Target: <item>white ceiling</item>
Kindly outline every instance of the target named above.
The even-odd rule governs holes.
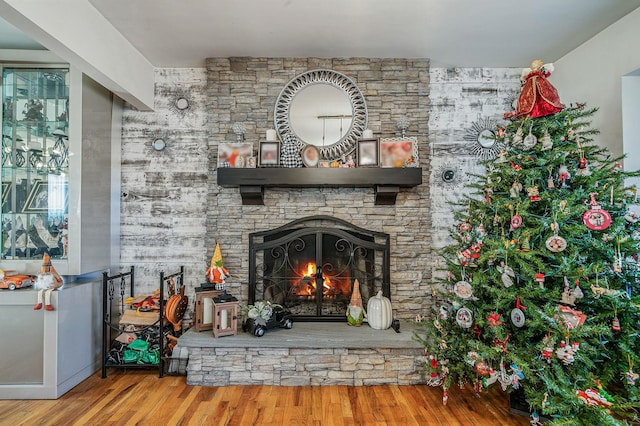
[[[555,61],[622,17],[640,6],[640,0],[538,0],[534,1],[496,0],[327,0],[320,1],[296,0],[87,0],[139,51],[156,67],[202,67],[206,57],[250,56],[259,57],[411,57],[430,58],[434,66],[483,67],[523,67],[536,57],[548,62]],[[34,48],[37,44],[13,28],[7,29],[6,21],[0,20],[0,48]]]

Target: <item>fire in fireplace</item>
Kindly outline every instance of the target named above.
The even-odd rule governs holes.
[[[337,218],[326,216],[312,216],[296,220],[276,229],[251,233],[249,237],[249,303],[264,299],[281,305],[293,313],[295,321],[346,321],[346,313],[355,278],[359,281],[365,307],[369,297],[381,290],[385,296],[390,297],[389,254],[389,234],[364,229]]]

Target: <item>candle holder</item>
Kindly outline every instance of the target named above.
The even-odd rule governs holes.
[[[232,127],[233,132],[236,134],[237,141],[239,142],[243,142],[245,137],[244,136],[246,132],[246,127],[244,123],[240,122],[235,122]]]
[[[221,294],[213,298],[213,333],[215,338],[231,335],[237,335],[238,303],[237,299],[224,291]]]
[[[212,330],[214,326],[214,314],[213,299],[221,294],[221,292],[216,290],[202,291],[198,291],[196,288],[195,305],[195,322],[196,332],[208,330]]]
[[[398,129],[401,133],[401,137],[403,138],[406,136],[406,132],[409,127],[410,123],[410,121],[409,117],[405,116],[403,116],[397,121],[396,125]]]

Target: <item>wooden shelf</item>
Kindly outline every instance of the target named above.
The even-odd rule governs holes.
[[[265,187],[314,187],[318,188],[327,187],[372,187],[375,191],[375,205],[394,205],[400,188],[410,188],[422,184],[422,168],[416,168],[218,168],[217,173],[217,184],[224,187],[239,187],[243,205],[263,205],[263,195]]]

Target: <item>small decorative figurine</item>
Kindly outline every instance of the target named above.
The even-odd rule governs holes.
[[[228,270],[223,266],[222,258],[219,243],[217,243],[211,261],[210,266],[206,272],[207,277],[210,283],[215,284],[215,290],[224,290],[226,283],[225,281],[229,274]]]
[[[51,293],[63,286],[63,281],[51,263],[51,260],[49,255],[46,251],[43,256],[43,260],[41,268],[41,272],[37,277],[35,284],[35,286],[38,290],[37,303],[33,308],[35,310],[40,310],[43,305],[43,295],[44,297],[44,306],[46,311],[53,311],[55,310],[51,303]]]
[[[364,309],[361,297],[359,286],[359,281],[355,279],[352,293],[349,305],[348,305],[346,313],[349,325],[357,326],[361,326],[366,315],[365,309]]]

